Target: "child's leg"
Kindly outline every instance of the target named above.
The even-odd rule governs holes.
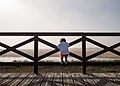
[[[63,55],[61,53],[61,62],[63,62]]]
[[[68,55],[65,55],[65,62],[67,62]]]

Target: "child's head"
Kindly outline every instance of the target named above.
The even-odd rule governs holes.
[[[61,38],[60,41],[61,42],[66,42],[66,39],[65,38]]]

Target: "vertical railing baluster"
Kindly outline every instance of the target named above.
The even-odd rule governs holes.
[[[82,37],[82,52],[83,64],[82,73],[85,74],[86,74],[86,36],[84,34]]]
[[[34,74],[38,74],[38,36],[35,36],[34,39]]]

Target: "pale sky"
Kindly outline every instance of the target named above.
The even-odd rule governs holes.
[[[32,31],[36,32],[47,31],[45,32],[52,31],[56,31],[54,32],[61,31],[72,31],[87,32],[85,31],[91,32],[95,31],[96,32],[100,32],[98,31],[104,32],[113,31],[115,32],[120,31],[120,0],[0,0],[0,32],[6,32],[4,31],[10,32],[17,31],[15,32],[22,31],[22,32],[29,31],[29,32]]]
[[[70,31],[79,32],[120,32],[120,0],[0,0],[0,32],[20,32],[18,31],[25,32],[47,32],[51,31],[58,32],[63,31],[72,32]],[[20,42],[21,39],[21,42],[25,38],[14,38],[10,39],[10,37],[2,37],[0,40],[1,41],[4,43],[10,44],[13,45]],[[100,39],[107,44],[111,44],[110,45],[115,42],[116,43],[118,42],[120,38],[117,37],[116,39],[114,38],[111,40],[114,42],[110,42],[105,39],[101,38],[97,38]],[[50,41],[53,41],[56,46],[59,42],[60,37],[57,37],[56,40],[51,38]],[[74,38],[69,37],[71,38],[67,38],[68,42],[76,38],[72,37]],[[10,41],[13,40],[15,41]]]

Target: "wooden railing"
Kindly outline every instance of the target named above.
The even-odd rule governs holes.
[[[49,64],[54,65],[59,64],[61,63],[54,63],[56,62],[51,63],[39,62],[40,60],[49,56],[59,51],[56,45],[45,40],[40,38],[40,36],[79,36],[81,37],[69,43],[70,45],[70,47],[78,43],[82,42],[82,54],[81,56],[73,53],[71,52],[70,51],[70,56],[71,56],[83,62],[82,63],[83,71],[82,69],[82,71],[85,75],[86,71],[86,65],[88,60],[100,55],[107,52],[108,51],[109,51],[119,56],[120,56],[120,52],[114,49],[120,46],[120,41],[118,41],[118,43],[108,47],[109,46],[107,46],[92,39],[87,36],[120,36],[120,33],[91,33],[87,33],[71,32],[37,32],[39,33],[35,32],[2,32],[1,31],[0,36],[33,36],[33,37],[16,45],[12,46],[12,47],[8,45],[3,43],[0,40],[0,46],[6,48],[6,49],[0,52],[0,55],[2,55],[10,51],[12,51],[16,53],[33,61],[35,62],[29,62],[25,63],[23,62],[19,63],[18,61],[18,63],[10,62],[0,62],[0,66],[11,66],[9,65],[15,66],[19,65],[24,66],[34,66],[34,73],[37,74],[38,74],[38,66],[45,65],[51,65]],[[29,55],[17,49],[17,48],[34,41],[34,56]],[[102,48],[104,49],[102,50],[97,52],[91,55],[87,56],[86,55],[86,42],[89,42],[93,44]],[[44,43],[44,44],[49,46],[53,48],[55,49],[51,51],[39,56],[38,53],[38,42]],[[80,65],[81,63],[77,62],[78,63],[71,63],[71,65]]]

